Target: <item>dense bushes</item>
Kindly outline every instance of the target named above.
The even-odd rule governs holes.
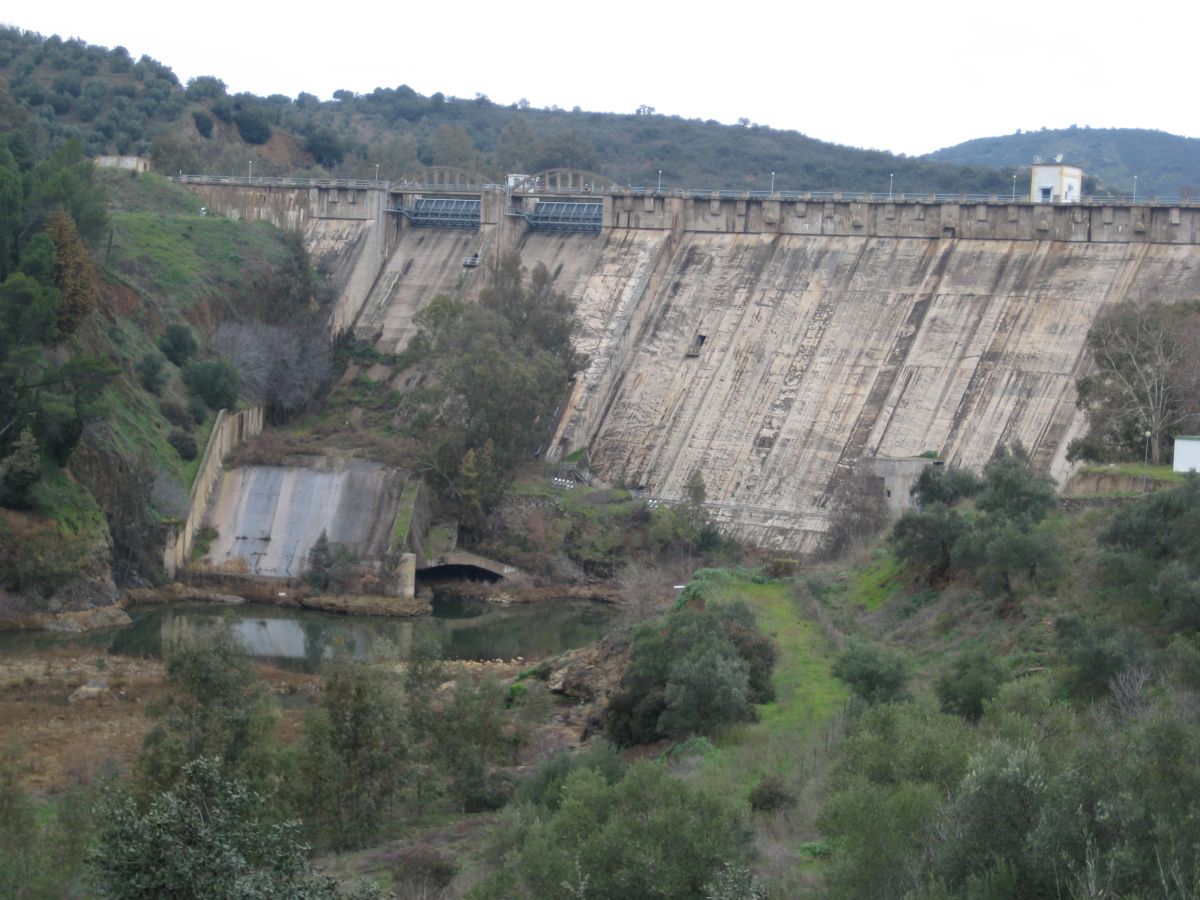
[[[1013,453],[1002,453],[988,465],[981,483],[970,474],[930,467],[921,475],[912,492],[922,508],[905,512],[893,528],[889,539],[895,555],[914,571],[932,583],[946,576],[976,577],[988,595],[1002,594],[1011,601],[1023,584],[1039,586],[1052,582],[1061,571],[1062,555],[1057,538],[1045,520],[1058,507],[1052,479],[1032,473],[1020,448]],[[974,509],[967,508],[966,499],[974,497]]]
[[[1183,486],[1169,490],[1160,490],[1118,510],[1100,536],[1100,541],[1105,550],[1102,560],[1106,580],[1127,598],[1149,602],[1158,612],[1163,625],[1172,629],[1200,629],[1200,477],[1190,475]]]
[[[1200,725],[1193,696],[1178,683],[1159,699],[1147,686],[1080,714],[1054,699],[1053,681],[1045,678],[1028,678],[1004,685],[984,710],[978,729],[919,704],[885,705],[868,710],[845,741],[832,777],[833,793],[821,814],[820,827],[838,846],[826,881],[831,897],[924,897],[1195,896],[1200,839],[1194,798],[1200,785],[1200,764],[1187,748],[1200,739]]]
[[[613,782],[595,768],[581,766],[570,773],[563,782],[556,810],[527,804],[514,806],[503,815],[494,838],[493,857],[502,867],[469,895],[476,900],[505,897],[554,898],[579,895],[600,900],[626,900],[631,897],[685,898],[703,896],[707,884],[719,878],[727,865],[743,865],[749,857],[752,833],[746,821],[725,802],[674,777],[660,764],[639,761],[622,779]]]
[[[752,704],[768,702],[773,696],[769,678],[775,662],[775,647],[756,628],[752,615],[743,602],[710,605],[704,608],[685,607],[671,612],[665,619],[642,626],[635,635],[626,672],[619,691],[611,700],[606,713],[606,733],[619,745],[626,746],[695,733],[711,733],[731,723],[754,717]]]

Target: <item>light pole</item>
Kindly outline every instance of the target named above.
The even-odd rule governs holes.
[[[775,191],[775,174],[777,174],[773,171],[771,172],[770,193],[773,195]]]
[[[1134,174],[1133,179],[1133,201],[1136,205],[1137,194],[1137,190],[1138,176]]]
[[[1015,201],[1017,174],[1015,172],[1012,177],[1012,202],[1016,202]]]
[[[252,172],[253,162],[251,159],[248,164],[248,181],[252,181]]]
[[[661,193],[662,187],[662,170],[658,170],[658,176],[657,191]]]
[[[375,181],[378,182],[379,178],[380,164],[375,164]]]
[[[888,197],[889,201],[893,199],[893,193],[894,173],[889,173],[889,186]]]
[[[1150,446],[1151,432],[1147,430],[1144,432],[1145,442],[1145,446],[1144,463],[1142,483],[1142,492],[1145,493],[1147,489],[1147,485],[1148,463]]]

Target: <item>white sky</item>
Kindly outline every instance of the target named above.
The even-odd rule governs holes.
[[[1069,126],[1152,128],[1200,137],[1188,49],[1200,29],[1200,2],[1154,0],[1146,3],[948,0],[861,2],[829,0],[658,3],[521,0],[509,4],[418,0],[356,3],[201,2],[44,0],[0,14],[4,24],[106,46],[125,45],[135,58],[145,53],[171,67],[183,83],[199,74],[220,77],[232,92],[330,95],[340,87],[360,93],[406,83],[425,96],[437,91],[468,98],[479,92],[504,105],[525,97],[533,105],[625,112],[647,103],[661,113],[732,123],[742,117],[779,129],[793,129],[822,140],[916,155],[976,137]]]

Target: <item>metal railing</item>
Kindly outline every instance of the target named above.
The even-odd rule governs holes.
[[[1155,206],[1200,206],[1200,197],[1108,195],[1085,196],[1077,202],[1047,204],[1032,200],[1026,193],[1006,194],[919,192],[783,191],[666,188],[659,189],[636,185],[623,187],[598,185],[592,189],[548,187],[529,192],[535,196],[551,195],[574,196],[632,195],[694,199],[768,199],[810,202],[850,201],[878,203],[882,202],[973,203],[1090,206],[1117,205]],[[203,184],[274,187],[309,187],[417,192],[473,193],[506,189],[506,185],[497,183],[467,184],[392,182],[388,180],[180,174],[169,179],[182,184]]]
[[[204,184],[281,187],[318,187],[344,189],[388,189],[389,182],[382,180],[322,178],[308,178],[261,176],[182,175],[168,176],[171,181],[183,184]]]

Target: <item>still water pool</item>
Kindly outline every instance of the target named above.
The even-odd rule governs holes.
[[[76,635],[37,633],[0,634],[0,653],[66,645],[80,646],[123,655],[159,658],[183,640],[224,620],[244,644],[258,659],[301,671],[313,671],[340,646],[355,659],[371,659],[390,655],[407,656],[415,627],[428,629],[441,642],[444,658],[472,660],[523,657],[529,659],[556,654],[599,639],[611,626],[614,610],[601,604],[573,601],[546,601],[502,607],[452,596],[435,597],[432,616],[416,619],[354,617],[253,603],[230,607],[202,604],[136,607],[129,611],[134,624],[126,628]]]

